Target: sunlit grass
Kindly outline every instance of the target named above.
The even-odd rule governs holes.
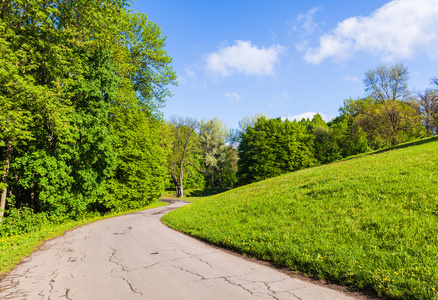
[[[407,145],[377,154],[364,155],[354,159],[292,173],[243,187],[218,195],[206,198],[172,212],[164,217],[163,221],[170,226],[218,245],[301,272],[313,277],[322,278],[360,290],[372,290],[383,296],[406,299],[438,299],[438,138],[433,138],[411,146]]]
[[[167,203],[157,201],[143,208],[117,213],[110,213],[104,216],[89,218],[77,221],[73,221],[61,224],[50,224],[41,230],[25,234],[6,237],[0,239],[0,279],[8,273],[19,263],[22,258],[27,256],[35,250],[45,241],[61,235],[66,231],[70,230],[82,225],[100,220],[134,212],[146,209],[149,209],[166,205]]]

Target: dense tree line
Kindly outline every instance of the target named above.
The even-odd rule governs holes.
[[[164,49],[165,41],[158,26],[147,19],[146,15],[128,12],[127,1],[119,0],[99,1],[31,0],[27,1],[3,1],[0,13],[0,143],[3,166],[1,189],[1,216],[16,216],[15,211],[31,211],[45,215],[50,219],[77,218],[90,211],[121,210],[140,207],[160,196],[166,181],[166,151],[164,135],[165,125],[159,111],[169,93],[167,86],[175,83],[176,77],[170,65],[171,59]]]
[[[169,94],[167,86],[175,84],[176,76],[170,65],[171,59],[164,49],[166,40],[161,35],[160,27],[147,19],[146,15],[128,12],[127,0],[96,1],[32,0],[28,1],[3,1],[0,16],[0,148],[3,169],[0,185],[0,217],[7,216],[2,226],[26,214],[36,214],[52,220],[74,219],[90,212],[102,212],[142,207],[160,196],[165,187],[173,189],[177,197],[182,197],[186,188],[235,187],[293,171],[339,160],[346,157],[432,135],[438,134],[438,97],[434,88],[415,95],[407,87],[408,71],[404,65],[381,66],[366,72],[364,81],[366,94],[364,98],[345,100],[338,117],[326,123],[318,113],[310,120],[293,121],[270,118],[262,114],[242,119],[239,130],[229,131],[219,118],[197,121],[190,118],[174,117],[165,123],[160,112]],[[432,79],[432,84],[438,85],[438,79]]]
[[[205,175],[204,180],[197,185],[215,187],[215,179],[222,187],[222,175],[227,169],[225,180],[228,187],[247,184],[308,167],[329,163],[351,156],[399,144],[424,137],[438,134],[438,96],[436,90],[430,89],[416,95],[408,88],[408,70],[403,64],[398,64],[391,66],[382,65],[365,73],[364,83],[366,94],[364,98],[347,99],[339,109],[339,116],[326,123],[318,113],[310,120],[292,121],[279,119],[271,119],[263,114],[244,117],[239,125],[241,129],[228,132],[221,122],[216,118],[212,120],[204,120],[199,123],[192,120],[191,131],[193,135],[190,150],[191,156],[178,168],[190,170],[188,178],[200,173]],[[176,189],[182,189],[183,181],[181,177]],[[432,78],[432,84],[438,86],[438,79]],[[174,122],[173,128],[179,128]]]
[[[238,176],[239,184],[246,184],[314,165],[329,163],[350,156],[395,145],[428,136],[438,134],[438,97],[435,89],[429,89],[416,95],[407,86],[409,72],[402,63],[391,66],[382,65],[365,73],[364,81],[366,97],[355,100],[351,98],[344,101],[344,105],[339,110],[340,115],[326,124],[319,114],[315,115],[312,120],[304,119],[298,122],[278,119],[269,119],[262,115],[244,118],[238,137],[238,151],[239,155],[238,166]],[[432,78],[432,84],[438,85],[438,79]]]

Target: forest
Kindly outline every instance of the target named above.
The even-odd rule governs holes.
[[[318,113],[312,119],[290,120],[269,117],[263,114],[244,117],[236,130],[228,129],[219,118],[198,120],[187,117],[173,116],[166,119],[161,111],[170,95],[169,87],[177,84],[176,74],[171,65],[172,59],[165,50],[166,38],[162,36],[160,26],[150,21],[145,14],[131,13],[127,0],[98,1],[32,1],[4,1],[0,14],[0,153],[2,162],[0,216],[0,236],[8,236],[48,223],[79,219],[89,215],[140,208],[158,199],[166,191],[176,197],[185,197],[185,190],[199,190],[219,188],[232,188],[309,167],[332,162],[354,155],[438,134],[438,79],[431,78],[431,89],[415,94],[408,86],[409,71],[403,64],[381,65],[366,72],[363,80],[366,97],[346,99],[339,109],[339,116],[326,123]]]

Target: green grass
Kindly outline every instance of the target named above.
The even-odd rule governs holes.
[[[104,216],[96,217],[59,224],[51,224],[41,230],[25,234],[12,236],[3,238],[0,238],[0,279],[7,275],[20,261],[23,258],[27,256],[37,249],[43,242],[50,239],[61,235],[66,231],[73,229],[79,226],[99,220],[113,217],[134,212],[140,210],[149,209],[161,206],[167,205],[166,203],[157,201],[143,208],[117,213],[111,213]]]
[[[299,171],[235,189],[222,194],[206,198],[172,212],[164,217],[163,221],[170,226],[213,243],[256,258],[269,261],[316,278],[321,278],[362,291],[375,291],[378,295],[404,299],[438,299],[438,137],[418,142],[332,164]]]
[[[203,189],[185,189],[184,192],[184,196],[183,198],[192,198],[196,197],[196,198],[209,196],[218,194],[230,190],[230,188],[207,188]],[[167,189],[161,198],[176,198],[175,191],[173,190]],[[185,200],[190,201],[190,199]]]

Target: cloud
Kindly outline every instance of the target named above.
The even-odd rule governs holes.
[[[282,107],[288,102],[292,99],[286,91],[281,92],[283,93],[278,94],[271,99],[271,100],[266,103],[267,107],[271,108],[276,107]]]
[[[208,71],[219,74],[224,77],[229,76],[235,73],[242,73],[247,75],[262,76],[269,76],[274,74],[274,65],[279,61],[279,55],[286,49],[282,46],[278,45],[273,45],[268,48],[263,47],[259,49],[256,45],[252,45],[250,41],[241,41],[237,40],[233,46],[225,47],[221,48],[216,52],[208,54],[205,58],[206,62],[206,67]]]
[[[290,121],[295,121],[293,120],[301,121],[304,117],[304,119],[308,119],[312,120],[313,116],[317,114],[316,112],[307,112],[297,115],[290,116],[286,118],[287,117],[283,117],[280,119],[284,120],[288,119]],[[325,114],[319,113],[324,121],[327,122],[329,121],[334,118]]]
[[[196,78],[196,74],[192,66],[188,66],[184,68],[185,71],[187,75],[191,78]]]
[[[438,17],[438,0],[393,0],[375,11],[368,16],[358,16],[349,18],[339,23],[336,28],[329,33],[322,35],[319,40],[319,46],[315,48],[308,48],[304,57],[309,63],[318,64],[329,57],[337,61],[344,61],[349,59],[357,53],[369,53],[379,57],[384,61],[410,58],[420,53],[424,53],[431,58],[438,58]]]
[[[308,35],[314,33],[319,25],[319,24],[314,21],[314,14],[322,8],[318,6],[316,6],[307,11],[304,15],[300,13],[297,17],[294,22],[291,22],[292,28],[295,31],[302,31],[304,35]]]
[[[237,93],[233,92],[229,93],[224,93],[224,96],[228,98],[231,98],[237,101],[240,101],[241,100],[241,96]]]
[[[359,82],[359,79],[355,76],[350,76],[348,75],[344,77],[343,80],[347,81],[358,82]]]

